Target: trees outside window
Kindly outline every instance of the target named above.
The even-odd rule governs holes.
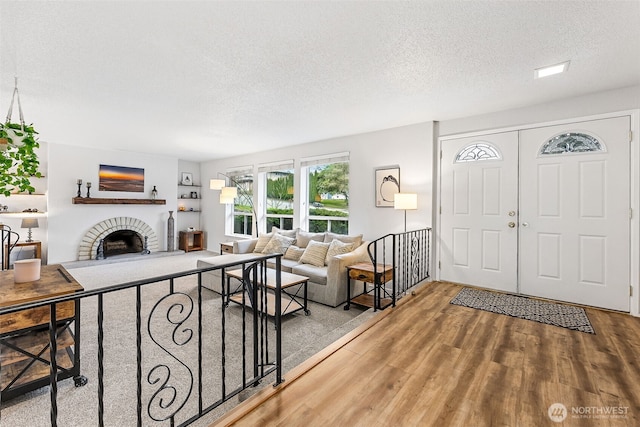
[[[244,173],[236,175],[230,175],[231,184],[238,188],[237,196],[234,201],[232,216],[233,227],[232,228],[233,234],[252,236],[254,224],[253,187],[253,173]]]
[[[344,162],[309,165],[306,169],[308,174],[308,211],[307,215],[308,221],[308,231],[313,232],[319,232],[328,231],[339,234],[348,234],[349,228],[348,218],[349,214],[349,162]]]
[[[289,230],[293,229],[293,214],[294,192],[294,169],[288,169],[272,170],[264,174],[266,181],[266,200],[264,204],[266,208],[265,216],[266,218],[266,232],[270,231],[274,225],[281,229]]]

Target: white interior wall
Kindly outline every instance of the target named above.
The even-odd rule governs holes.
[[[634,86],[595,93],[577,97],[561,99],[547,103],[515,109],[476,116],[438,122],[440,136],[444,136],[479,131],[534,124],[574,118],[606,113],[636,109],[640,107],[640,86]]]
[[[176,210],[177,200],[178,159],[140,153],[105,150],[99,150],[59,144],[49,144],[48,181],[48,263],[58,263],[76,260],[79,243],[87,230],[100,221],[114,217],[123,216],[139,218],[153,228],[157,235],[160,249],[166,251],[166,222],[169,210]],[[145,172],[145,188],[143,193],[120,192],[106,192],[98,190],[98,173],[100,164],[114,165],[128,167],[143,168]],[[77,193],[77,179],[83,179],[82,196],[86,196],[86,181],[92,182],[91,196],[97,198],[150,198],[151,189],[156,185],[159,199],[166,199],[167,205],[73,205],[72,199]]]
[[[205,183],[219,173],[226,173],[229,168],[252,165],[257,178],[257,165],[284,160],[293,159],[295,163],[296,174],[300,174],[300,159],[315,156],[348,151],[350,155],[350,206],[349,229],[350,234],[362,233],[367,240],[375,239],[389,233],[402,232],[404,227],[404,213],[390,208],[375,208],[374,174],[375,168],[397,164],[400,168],[400,183],[402,192],[414,192],[418,194],[418,210],[407,212],[407,229],[415,229],[431,226],[433,124],[432,122],[418,124],[368,133],[341,137],[243,156],[201,163],[202,178]],[[203,210],[207,213],[202,219],[203,228],[207,233],[207,247],[217,252],[220,242],[231,241],[234,237],[225,235],[224,220],[225,206],[219,204],[217,192],[203,188]],[[296,196],[300,193],[296,189]]]

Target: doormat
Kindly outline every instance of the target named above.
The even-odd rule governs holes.
[[[451,300],[451,304],[473,308],[556,326],[587,333],[596,334],[583,308],[563,304],[547,302],[525,297],[468,288],[464,288]]]

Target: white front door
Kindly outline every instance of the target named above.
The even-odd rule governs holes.
[[[621,117],[525,130],[520,132],[520,211],[519,246],[520,292],[524,294],[629,312],[630,258],[630,178],[629,145],[630,117]]]
[[[518,132],[508,132],[499,134],[443,141],[442,145],[441,166],[440,279],[459,283],[476,285],[509,292],[517,292],[517,244],[518,168]]]

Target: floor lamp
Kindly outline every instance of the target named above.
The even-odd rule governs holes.
[[[253,193],[243,186],[232,177],[218,172],[218,175],[227,178],[223,179],[216,178],[210,179],[210,189],[213,190],[220,191],[219,200],[220,204],[234,204],[237,197],[241,196],[241,203],[246,203],[250,206],[252,214],[251,219],[251,232],[252,236],[255,228],[255,223],[257,216],[253,202]],[[228,179],[230,184],[231,185],[227,186],[227,179]]]
[[[407,232],[406,221],[406,210],[417,210],[417,194],[413,193],[396,193],[394,196],[394,209],[399,210],[404,210],[404,231]]]

